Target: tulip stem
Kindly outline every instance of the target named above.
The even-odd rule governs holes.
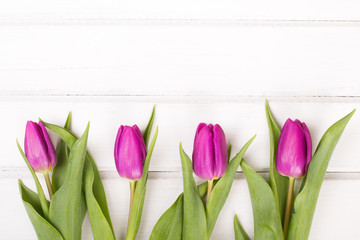
[[[212,180],[208,180],[208,184],[207,193],[206,201],[207,203],[210,196],[212,190],[213,184],[213,178]]]
[[[128,223],[128,227],[129,229],[129,225],[131,213],[132,205],[135,191],[136,181],[131,181],[130,184],[130,205],[129,210]]]
[[[50,200],[52,199],[53,195],[52,185],[50,181],[49,174],[50,173],[45,173],[43,174],[46,182],[47,187],[49,194]]]
[[[290,222],[292,211],[292,202],[293,196],[294,184],[295,178],[291,177],[289,177],[289,183],[287,199],[286,206],[284,221],[284,239],[286,239],[287,238],[288,230]]]

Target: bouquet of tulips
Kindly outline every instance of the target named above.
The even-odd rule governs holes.
[[[251,198],[254,217],[254,239],[308,239],[312,220],[321,185],[332,153],[344,129],[354,112],[339,120],[326,131],[312,155],[312,147],[311,134],[305,123],[288,119],[282,129],[279,128],[266,101],[266,113],[270,137],[270,158],[269,181],[264,180],[244,159],[244,155],[255,138],[254,135],[230,161],[231,145],[226,142],[225,134],[220,125],[199,123],[195,135],[192,159],[185,153],[180,142],[179,149],[183,175],[183,191],[159,219],[151,232],[150,240],[166,239],[205,240],[210,238],[218,216],[230,192],[234,178],[240,165],[247,180]],[[81,226],[87,210],[89,214],[94,239],[116,239],[112,225],[103,185],[95,161],[86,149],[89,130],[89,124],[81,137],[77,138],[70,130],[71,116],[70,113],[63,128],[43,121],[36,123],[30,121],[27,123],[24,142],[25,154],[18,142],[18,147],[35,181],[36,193],[29,189],[19,180],[20,192],[26,210],[39,239],[55,239],[76,240],[81,239]],[[158,133],[157,127],[150,145],[150,135],[154,120],[155,106],[148,124],[142,133],[137,125],[119,127],[114,149],[115,166],[120,176],[129,179],[130,191],[130,203],[126,239],[130,240],[135,239],[139,230],[144,202],[150,161]],[[234,220],[235,239],[250,239],[235,215]],[[61,139],[55,151],[46,128],[57,134]],[[49,198],[47,199],[36,173],[43,173],[48,191]],[[206,181],[196,186],[193,174]],[[295,179],[302,182],[299,191],[294,190]]]

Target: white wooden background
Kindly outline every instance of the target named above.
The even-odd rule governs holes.
[[[282,0],[267,1],[263,0],[223,0],[151,0],[65,0],[59,1],[37,0],[1,0],[0,5],[0,145],[0,192],[0,239],[36,239],[35,235],[20,198],[16,179],[21,178],[29,186],[35,186],[16,147],[15,139],[23,140],[26,121],[41,117],[47,121],[62,125],[69,110],[73,112],[73,130],[80,135],[89,119],[91,124],[88,146],[100,169],[106,191],[117,239],[124,239],[128,209],[128,182],[117,175],[113,158],[113,145],[119,124],[137,124],[144,129],[153,105],[157,104],[156,123],[159,127],[159,136],[151,163],[147,195],[138,239],[148,239],[154,224],[182,190],[182,179],[178,145],[181,140],[186,151],[191,154],[195,129],[199,122],[209,122],[221,124],[235,152],[256,132],[257,137],[245,156],[249,163],[266,176],[269,162],[269,140],[263,101],[268,98],[275,117],[281,125],[287,117],[298,118],[306,122],[312,134],[314,148],[325,130],[334,122],[360,105],[360,25],[359,2],[354,0],[307,0],[295,2]],[[356,113],[346,129],[333,155],[321,191],[309,239],[359,239],[360,193],[360,114]],[[233,239],[233,216],[237,213],[248,234],[253,237],[252,209],[246,181],[239,171],[225,206],[218,219],[211,239]],[[89,221],[85,219],[82,239],[92,239]]]

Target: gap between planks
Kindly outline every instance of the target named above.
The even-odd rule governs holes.
[[[171,19],[167,18],[162,19],[150,18],[139,19],[123,18],[58,18],[54,19],[23,17],[24,18],[10,17],[0,17],[0,26],[84,26],[101,25],[105,26],[128,25],[147,25],[151,24],[156,25],[222,25],[249,26],[276,26],[322,26],[360,26],[360,20],[354,19],[265,19],[267,18],[261,19],[242,18],[234,19],[217,19],[175,18]]]

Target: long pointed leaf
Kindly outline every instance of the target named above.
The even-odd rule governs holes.
[[[234,226],[235,240],[250,240],[250,239],[240,223],[237,217],[237,215],[235,215],[234,218]]]
[[[56,165],[53,170],[52,179],[52,184],[54,194],[60,187],[61,187],[64,182],[66,175],[67,167],[69,163],[68,159],[69,149],[65,142],[61,139],[56,149],[57,159],[58,160]],[[70,130],[71,120],[71,113],[69,113],[64,127],[65,129]]]
[[[183,215],[183,194],[180,195],[171,207],[167,210],[165,212],[159,219],[154,227],[150,236],[149,240],[156,240],[160,239],[167,240],[181,240],[182,238]]]
[[[148,175],[148,172],[150,161],[152,154],[156,141],[158,134],[158,129],[157,127],[148,151],[146,157],[143,168],[143,174],[140,180],[136,183],[136,187],[130,216],[128,229],[127,231],[126,238],[127,240],[131,240],[135,239],[139,229],[142,214],[144,201],[145,197],[146,187]]]
[[[81,209],[82,185],[83,170],[85,159],[87,141],[89,128],[89,123],[81,138],[77,141],[71,149],[68,168],[65,180],[61,187],[54,195],[51,202],[49,212],[49,219],[60,232],[66,240],[77,240],[81,239],[82,214]]]
[[[283,221],[286,203],[289,180],[288,178],[279,174],[276,169],[276,151],[279,138],[281,132],[271,112],[271,111],[268,103],[266,99],[265,106],[265,110],[269,129],[270,143],[270,159],[269,180],[270,186],[274,194],[275,199],[278,204],[278,206],[281,218],[281,221]]]
[[[64,141],[60,138],[61,139],[56,149],[57,159],[57,163],[53,170],[52,179],[52,184],[53,192],[56,193],[56,192],[62,185],[64,183],[67,172],[67,170],[69,163],[69,158],[70,150],[69,148]],[[83,192],[82,194],[81,199],[81,214],[83,220],[84,218],[86,213],[86,209],[85,196]],[[71,118],[72,116],[70,111],[64,126],[64,129],[70,130],[71,122]]]
[[[148,149],[148,145],[149,141],[152,128],[154,120],[155,112],[155,105],[154,105],[151,116],[149,120],[147,125],[143,134],[143,138],[145,143],[146,148]]]
[[[182,239],[183,219],[183,193],[181,193],[171,207],[165,211],[159,219],[154,227],[149,240],[168,239],[166,240],[178,239]],[[200,197],[202,199],[206,198],[207,188],[207,181],[197,186]]]
[[[240,151],[232,160],[229,164],[226,171],[222,177],[218,181],[214,187],[212,191],[206,206],[207,230],[209,238],[211,234],[215,225],[215,223],[220,212],[223,207],[228,196],[235,176],[236,172],[243,157],[246,151],[251,144],[255,138],[255,136],[248,141]]]
[[[318,197],[319,193],[326,171],[329,162],[336,145],[340,138],[348,122],[354,113],[355,110],[335,123],[325,132],[318,145],[314,155],[310,163],[306,179],[306,181],[302,190],[295,199],[294,210],[295,213],[292,216],[289,229],[288,239],[293,240],[297,239],[302,240],[308,239]]]
[[[250,193],[252,204],[254,220],[254,233],[255,239],[267,240],[268,239],[283,240],[283,234],[281,220],[278,210],[276,201],[273,193],[270,187],[266,181],[259,175],[247,164],[245,160],[242,160],[240,165],[246,177]]]
[[[85,161],[84,172],[84,188],[86,189],[85,193],[86,203],[88,207],[89,216],[92,228],[93,235],[95,240],[115,240],[115,238],[112,227],[108,223],[106,218],[103,213],[101,208],[95,198],[92,190],[94,182],[94,172],[91,164],[89,161]]]
[[[184,208],[183,212],[184,216],[183,221],[183,230],[182,234],[184,240],[195,240],[208,239],[207,232],[206,218],[206,214],[204,206],[202,200],[195,183],[193,176],[193,171],[191,161],[182,148],[180,143],[180,153],[182,165],[183,178],[184,192]]]
[[[84,171],[93,170],[94,178],[93,185],[91,189],[89,185],[90,184],[86,184],[84,188],[85,195],[88,197],[94,197],[101,209],[102,213],[107,220],[107,226],[103,226],[103,229],[108,229],[108,225],[114,235],[114,233],[109,212],[106,197],[104,188],[101,180],[100,175],[95,162],[91,155],[87,151],[86,156],[86,162],[91,164],[91,168],[88,167],[84,168]],[[72,148],[77,139],[75,135],[69,131],[59,126],[47,123],[42,121],[45,126],[51,130],[59,135],[63,141],[67,144],[69,148]],[[88,211],[93,205],[87,205]],[[85,172],[83,176],[87,176],[89,173]],[[96,222],[96,219],[90,220],[92,222]],[[89,214],[90,218],[93,216]],[[92,194],[87,194],[89,192]],[[90,202],[89,200],[86,201]]]
[[[44,193],[40,183],[35,173],[28,160],[19,143],[17,139],[17,146],[20,152],[34,179],[38,194],[42,209],[44,219],[48,219],[49,211],[49,205],[48,201],[47,201]]]
[[[54,226],[51,225],[42,215],[42,210],[40,201],[37,194],[29,189],[19,180],[19,188],[24,205],[39,240],[50,240],[48,239],[57,240],[63,240],[61,235]]]

